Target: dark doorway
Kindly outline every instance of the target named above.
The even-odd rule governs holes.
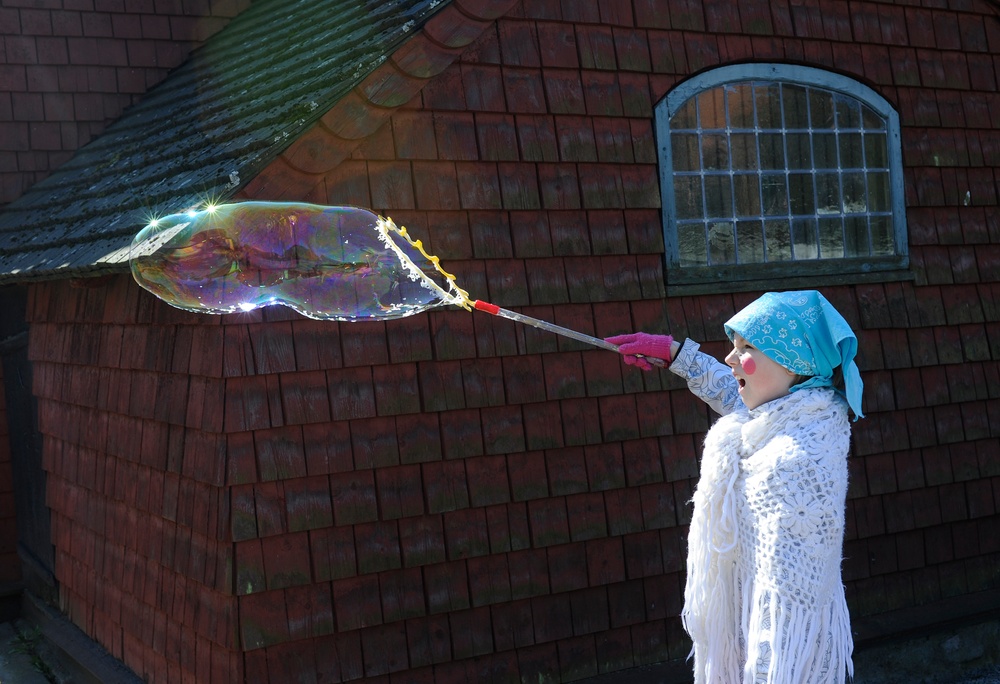
[[[22,577],[25,588],[50,603],[55,600],[54,551],[51,541],[50,511],[46,503],[46,474],[42,467],[42,440],[38,430],[37,403],[32,391],[32,370],[28,355],[28,327],[26,319],[27,288],[20,286],[0,287],[0,354],[3,366],[3,389],[5,393],[17,523],[17,546],[22,565]]]

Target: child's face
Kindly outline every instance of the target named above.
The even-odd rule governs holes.
[[[733,341],[734,347],[724,360],[733,370],[733,374],[739,382],[739,394],[748,408],[752,409],[787,394],[795,378],[795,374],[774,361],[752,346],[738,334],[734,334]]]

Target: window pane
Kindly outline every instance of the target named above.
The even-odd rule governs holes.
[[[791,245],[789,224],[787,220],[779,221],[765,221],[764,226],[767,255],[768,262],[781,261],[788,261],[792,259]]]
[[[862,120],[863,126],[866,131],[873,130],[885,130],[885,123],[882,117],[867,105],[861,104],[862,114]]]
[[[782,129],[781,97],[780,86],[775,83],[765,83],[757,82],[755,89],[755,101],[757,109],[757,125],[762,129]]]
[[[753,129],[755,125],[753,108],[754,102],[751,84],[747,83],[730,86],[728,90],[728,99],[730,126],[735,129]]]
[[[791,215],[815,214],[814,187],[813,189],[812,174],[791,174],[788,178],[789,189],[790,211]]]
[[[760,153],[760,165],[762,169],[782,170],[786,167],[785,160],[784,143],[784,139],[781,134],[761,133],[758,138]]]
[[[728,218],[734,216],[731,193],[731,188],[728,175],[724,176],[713,175],[704,177],[706,202],[706,210],[705,217],[710,218]]]
[[[758,168],[757,159],[756,136],[752,134],[735,133],[730,136],[731,158],[733,170],[753,170]]]
[[[845,244],[846,256],[851,257],[864,257],[869,256],[868,237],[868,223],[865,217],[847,217],[845,220]]]
[[[792,169],[811,169],[813,165],[812,160],[810,135],[807,133],[790,133],[786,136],[787,156],[787,168]]]
[[[867,202],[864,173],[845,173],[843,176],[843,209],[844,213],[862,213],[867,211]]]
[[[715,265],[735,263],[736,254],[735,250],[734,229],[732,222],[716,222],[709,225],[709,263]]]
[[[763,204],[763,214],[766,216],[784,216],[788,214],[788,196],[786,182],[786,178],[784,174],[768,174],[761,177]]]
[[[839,175],[835,173],[816,173],[816,194],[818,206],[817,211],[818,214],[838,214],[841,212],[840,189],[840,182]]]
[[[873,216],[870,221],[870,229],[872,249],[872,255],[890,255],[894,254],[893,234],[891,218],[887,216]]]
[[[815,157],[815,168],[820,169],[837,169],[839,165],[837,151],[837,137],[832,133],[815,133],[813,136],[813,149]]]
[[[844,246],[843,226],[841,217],[835,218],[823,218],[819,219],[820,242],[820,254],[822,258],[841,258],[845,257]]]
[[[809,125],[808,111],[806,89],[800,86],[786,84],[782,86],[782,90],[784,121],[784,126],[789,129],[807,129]]]
[[[882,169],[888,167],[888,159],[886,135],[877,133],[867,133],[864,137],[864,142],[866,165],[869,169]]]
[[[840,167],[845,169],[850,168],[863,168],[863,155],[861,135],[854,133],[848,133],[839,135],[840,149]]]
[[[764,259],[764,249],[762,223],[758,220],[751,221],[738,221],[736,226],[737,236],[738,263],[762,263]]]
[[[670,125],[672,129],[697,129],[697,121],[696,98],[689,98],[677,111],[670,120]]]
[[[724,130],[726,126],[724,103],[724,92],[722,88],[715,88],[698,95],[698,102],[700,122],[701,129],[715,129]]]
[[[736,216],[761,216],[760,197],[760,187],[757,174],[740,174],[733,177],[733,183],[735,199]]]
[[[810,113],[811,124],[814,129],[832,129],[834,126],[834,114],[833,97],[831,92],[813,89],[809,89]]]
[[[837,117],[836,126],[841,129],[858,129],[861,125],[859,102],[852,98],[842,95],[836,95],[835,98]]]
[[[683,134],[673,133],[671,136],[671,149],[673,160],[673,167],[674,171],[695,171],[700,169],[701,162],[699,156],[699,140],[697,135],[693,134]]]
[[[677,217],[679,220],[699,218],[703,216],[701,176],[675,176],[674,183],[675,200]]]
[[[816,223],[815,219],[794,219],[792,222],[792,231],[794,247],[793,252],[795,260],[810,259],[814,259],[818,258],[818,245],[816,231]]]
[[[890,212],[890,201],[889,178],[888,173],[872,173],[868,175],[868,211],[873,212]]]
[[[683,223],[677,225],[679,251],[682,266],[707,266],[705,233],[704,232],[704,224],[700,223]]]
[[[707,170],[727,170],[729,167],[729,154],[727,137],[725,135],[709,134],[702,135],[702,160],[703,168]]]

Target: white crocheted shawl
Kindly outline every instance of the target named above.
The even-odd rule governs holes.
[[[841,576],[841,566],[849,441],[847,405],[829,389],[802,389],[750,411],[737,411],[719,419],[707,435],[690,531],[683,622],[694,643],[695,684],[842,684],[846,673],[853,676],[851,631]]]

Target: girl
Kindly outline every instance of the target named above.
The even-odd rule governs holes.
[[[843,538],[850,428],[849,411],[861,418],[862,381],[854,360],[858,342],[849,325],[819,292],[766,293],[730,319],[724,327],[734,346],[723,364],[701,352],[691,339],[679,344],[669,336],[636,333],[608,338],[623,355],[626,363],[650,370],[649,356],[670,362],[670,371],[686,379],[689,389],[722,416],[707,433],[689,535],[683,624],[693,641],[695,684],[842,684],[846,673],[853,676],[851,630],[840,570]]]

